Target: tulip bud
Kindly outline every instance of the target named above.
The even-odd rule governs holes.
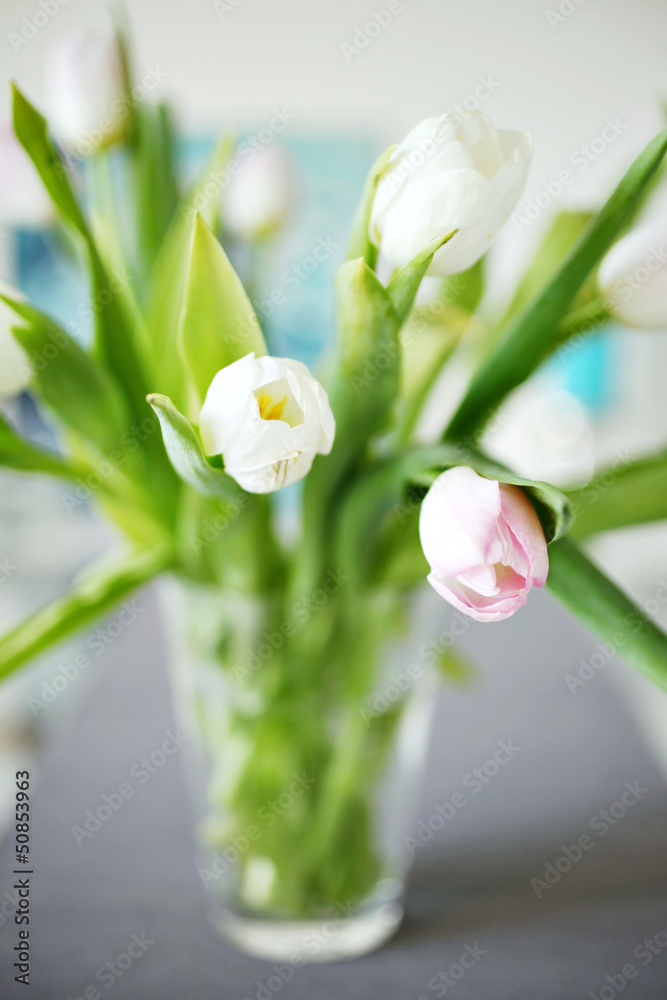
[[[256,358],[253,352],[220,370],[211,382],[200,415],[200,430],[205,453],[210,456],[222,455],[226,472],[236,480],[242,488],[252,493],[272,492],[303,478],[308,472],[317,453],[328,454],[333,444],[335,423],[326,392],[304,364],[294,360],[269,357]]]
[[[291,162],[285,150],[275,145],[262,147],[253,158],[241,163],[238,172],[231,175],[230,182],[224,194],[224,219],[226,229],[235,237],[249,241],[265,238],[281,227],[288,215],[293,198],[293,175]]]
[[[615,244],[604,258],[599,270],[598,282],[610,308],[620,321],[631,327],[647,329],[667,329],[667,215],[663,214],[652,221],[631,231]]]
[[[484,478],[468,467],[455,467],[444,472],[435,480],[422,504],[420,515],[420,535],[423,551],[431,569],[427,580],[443,598],[467,615],[481,622],[499,621],[509,617],[525,603],[532,586],[544,587],[549,569],[545,535],[533,506],[520,488]]]
[[[32,372],[28,357],[23,349],[17,342],[11,332],[11,327],[21,324],[15,312],[0,299],[0,400],[8,399],[23,391],[29,383]],[[18,293],[0,284],[0,292],[10,294],[18,299]]]
[[[47,66],[48,85],[47,90],[50,107],[49,120],[57,139],[83,157],[118,142],[125,136],[129,115],[122,58],[117,39],[78,28],[62,38],[51,49]]]
[[[466,115],[448,114],[424,120],[413,129],[393,152],[378,185],[371,212],[369,238],[395,268],[406,265],[433,240],[457,228],[457,234],[435,254],[426,274],[442,276],[466,270],[482,257],[516,205],[524,185],[532,149],[531,137],[525,132],[496,130],[484,113],[474,111]]]
[[[7,122],[3,122],[0,126],[0,224],[8,226],[38,227],[47,225],[52,219],[53,212],[50,200],[35,168]]]

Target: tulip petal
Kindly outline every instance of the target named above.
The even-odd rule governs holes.
[[[283,488],[307,474],[317,453],[327,454],[331,449],[335,431],[335,423],[326,393],[304,364],[297,361],[266,356],[257,358],[252,352],[217,373],[210,385],[200,416],[200,430],[206,454],[222,455],[227,473],[249,492],[264,493]],[[267,398],[276,400],[275,406],[270,406]],[[259,407],[262,395],[266,401]]]
[[[420,536],[423,550],[429,564],[437,570],[440,576],[455,576],[475,566],[485,563],[488,546],[495,535],[497,522],[501,509],[498,483],[481,477],[469,467],[461,466],[446,471],[436,481],[422,503],[420,515]]]
[[[548,573],[548,556],[546,542],[542,528],[533,506],[520,488],[508,485],[500,484],[501,507],[504,517],[515,538],[528,559],[530,575],[538,588],[545,585]]]

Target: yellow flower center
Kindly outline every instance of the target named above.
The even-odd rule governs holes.
[[[261,419],[268,420],[278,420],[282,419],[282,413],[288,397],[284,396],[280,401],[274,401],[273,396],[269,394],[261,394],[257,397]]]

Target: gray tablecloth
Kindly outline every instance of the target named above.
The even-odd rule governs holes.
[[[178,754],[172,756],[94,835],[77,845],[72,829],[126,778],[134,763],[157,747],[174,722],[168,694],[158,603],[152,590],[143,592],[141,618],[94,664],[95,678],[78,718],[56,747],[44,753],[34,769],[31,942],[33,954],[30,989],[14,983],[12,967],[16,930],[10,915],[0,925],[1,996],[56,1000],[94,995],[91,987],[116,1000],[230,1000],[281,995],[291,1000],[353,997],[415,1000],[447,995],[460,1000],[607,1000],[660,1000],[667,995],[667,949],[659,950],[667,922],[666,790],[663,778],[614,687],[610,670],[604,670],[574,695],[564,677],[595,650],[594,639],[578,627],[547,594],[538,594],[517,617],[499,626],[471,626],[463,643],[480,666],[476,683],[463,690],[445,689],[439,700],[429,771],[419,813],[425,820],[461,786],[464,776],[491,756],[499,740],[510,740],[521,750],[417,853],[404,924],[397,937],[380,952],[351,963],[300,968],[280,990],[270,964],[241,955],[221,941],[205,918],[204,889],[194,866],[186,792]],[[538,899],[532,879],[543,878],[546,867],[591,829],[591,819],[622,797],[627,782],[642,790],[637,802],[603,834],[600,822],[592,834],[593,846]],[[109,984],[96,981],[96,970],[127,952],[136,934],[133,964]],[[10,899],[15,855],[8,844],[0,858],[0,897]],[[467,947],[477,959],[458,981],[458,959]],[[452,615],[439,604],[433,606],[446,623]]]

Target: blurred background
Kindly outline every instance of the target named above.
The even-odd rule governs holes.
[[[421,119],[447,109],[480,107],[498,127],[528,130],[534,138],[534,159],[525,193],[490,254],[481,316],[497,314],[510,299],[522,271],[558,211],[597,209],[641,148],[663,127],[667,87],[667,5],[661,0],[443,0],[342,1],[315,4],[306,0],[128,0],[134,77],[159,80],[153,96],[174,106],[184,179],[190,177],[221,131],[232,130],[243,142],[282,122],[275,142],[285,152],[292,178],[289,216],[260,262],[254,297],[276,345],[274,351],[315,364],[333,334],[332,276],[343,257],[351,215],[367,170],[378,152]],[[473,624],[462,643],[478,668],[472,684],[442,697],[438,746],[427,795],[445,797],[499,739],[511,736],[531,748],[520,764],[501,776],[474,816],[471,809],[439,837],[454,852],[476,836],[519,842],[532,829],[564,837],[641,774],[655,790],[648,817],[665,816],[661,771],[667,773],[666,697],[615,657],[584,689],[573,693],[565,678],[596,651],[594,639],[569,620],[548,595],[538,595],[516,619],[490,632]],[[509,417],[492,443],[494,452],[528,475],[566,485],[584,485],[598,463],[659,448],[667,442],[667,334],[608,328],[570,356],[559,359],[508,404]],[[150,642],[160,631],[154,603],[137,630],[143,638],[127,636],[42,710],[34,703],[76,654],[77,642],[59,647],[4,688],[0,710],[2,770],[5,783],[42,744],[64,789],[72,739],[88,740],[92,760],[112,762],[120,744],[131,746],[140,723],[159,732],[168,711],[162,692],[165,650]],[[71,505],[60,486],[3,472],[0,476],[0,556],[12,569],[0,582],[0,628],[56,595],[80,568],[113,543],[111,534],[84,504]],[[3,0],[0,21],[4,71],[42,111],[49,107],[47,66],[52,45],[74,27],[110,28],[108,6],[97,0]],[[8,208],[0,219],[0,274],[54,314],[69,320],[83,292],[74,268],[62,263],[52,237],[32,220],[12,218]],[[610,574],[641,603],[653,599],[667,576],[667,526],[649,526],[599,537],[593,551]],[[12,414],[36,435],[44,433],[29,400],[23,396]],[[452,408],[446,385],[435,395],[429,420],[440,422]],[[140,681],[130,679],[139,647],[151,661]],[[123,677],[140,699],[128,713],[120,693]],[[651,613],[667,624],[667,604],[653,601]],[[9,115],[9,86],[1,92],[0,119]],[[573,181],[558,192],[557,178],[567,168]],[[313,271],[308,263],[318,245],[326,247]],[[55,814],[67,837],[70,813]],[[278,306],[270,300],[276,288],[286,293]],[[667,194],[657,191],[654,205],[667,205]],[[249,263],[237,249],[240,270]]]

